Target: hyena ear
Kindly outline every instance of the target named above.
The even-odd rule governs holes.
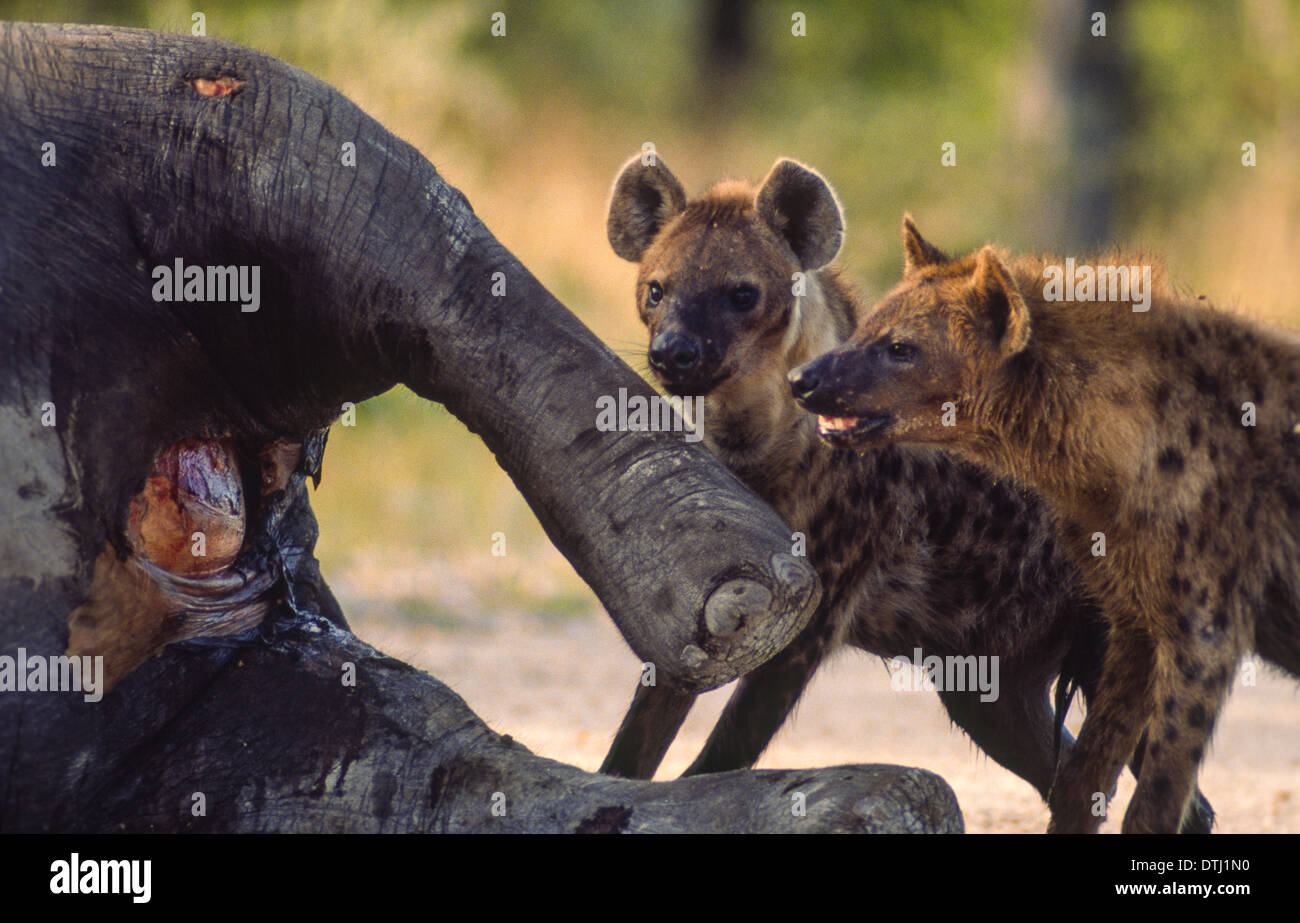
[[[615,253],[627,261],[638,262],[664,226],[686,207],[686,195],[677,179],[653,152],[635,155],[624,167],[614,182],[607,221],[607,235]]]
[[[904,263],[904,277],[908,276],[921,269],[949,262],[950,258],[944,253],[923,239],[918,231],[910,213],[905,213],[902,222],[902,232]]]
[[[1031,325],[1027,305],[1010,275],[992,247],[986,246],[978,252],[972,280],[972,297],[976,312],[991,323],[994,340],[1002,357],[1009,357],[1023,350],[1030,339]]]
[[[833,260],[842,246],[844,224],[841,207],[831,187],[815,170],[790,159],[780,159],[773,167],[761,185],[756,197],[756,209],[760,218],[789,244],[803,270],[812,271],[822,268]]]

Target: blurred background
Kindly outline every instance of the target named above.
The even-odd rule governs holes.
[[[620,165],[648,141],[693,194],[726,175],[761,179],[776,157],[793,156],[818,168],[839,192],[849,221],[842,262],[869,297],[882,293],[900,274],[899,218],[908,209],[930,241],[958,253],[992,240],[1015,250],[1075,253],[1098,244],[1129,244],[1163,255],[1173,281],[1258,317],[1300,325],[1300,3],[1280,0],[1231,3],[1170,0],[950,2],[931,0],[657,0],[653,3],[541,0],[238,2],[0,2],[0,19],[107,23],[189,33],[195,9],[205,13],[207,34],[274,54],[326,80],[427,155],[506,245],[571,309],[641,372],[645,343],[632,306],[634,267],[615,258],[604,236],[607,191]],[[358,407],[356,427],[333,429],[316,506],[322,528],[318,556],[358,633],[376,646],[428,669],[461,693],[484,719],[544,755],[596,768],[632,692],[638,666],[594,598],[554,549],[490,453],[450,415],[399,388]],[[932,693],[892,693],[881,662],[851,651],[817,677],[793,729],[787,727],[761,766],[900,761],[933,768],[954,784],[972,830],[1043,830],[1048,815],[1030,788],[979,754],[948,722]],[[1227,831],[1300,830],[1300,696],[1291,682],[1263,677],[1256,687],[1237,688],[1201,780]],[[676,772],[693,757],[727,693],[719,692],[697,709],[664,768]],[[505,555],[491,554],[496,532],[505,536]],[[504,14],[505,35],[492,34],[496,13]],[[956,164],[940,162],[947,143]]]

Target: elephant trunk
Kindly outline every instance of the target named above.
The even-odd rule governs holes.
[[[598,424],[598,400],[621,394],[648,398],[654,393],[533,278],[424,158],[327,86],[275,59],[216,41],[95,27],[0,25],[0,148],[28,155],[0,160],[0,187],[16,194],[0,204],[0,295],[17,306],[1,324],[20,323],[38,350],[0,383],[29,406],[47,399],[70,412],[60,438],[71,467],[61,473],[72,501],[58,507],[58,519],[72,522],[82,585],[106,537],[113,539],[158,450],[181,439],[211,435],[256,448],[280,439],[302,440],[337,417],[346,401],[358,402],[400,382],[446,407],[483,438],[529,502],[548,534],[598,595],[635,651],[666,681],[686,689],[711,689],[758,665],[786,644],[805,624],[820,594],[808,561],[791,555],[788,528],[703,449],[678,432],[610,431]],[[41,163],[48,142],[57,165]]]

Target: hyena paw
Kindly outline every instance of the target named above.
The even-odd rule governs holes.
[[[1184,813],[1180,800],[1166,797],[1160,798],[1145,796],[1145,792],[1137,791],[1126,812],[1122,828],[1123,834],[1175,834],[1179,832]]]
[[[1048,798],[1048,805],[1051,812],[1051,819],[1047,832],[1051,834],[1084,834],[1095,833],[1105,818],[1109,796],[1105,793],[1095,790],[1096,785],[1082,783],[1067,765],[1059,774]]]

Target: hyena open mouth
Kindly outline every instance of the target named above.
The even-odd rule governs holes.
[[[893,419],[892,414],[869,414],[857,417],[836,417],[817,415],[818,435],[830,445],[846,445],[857,441],[887,426]]]

